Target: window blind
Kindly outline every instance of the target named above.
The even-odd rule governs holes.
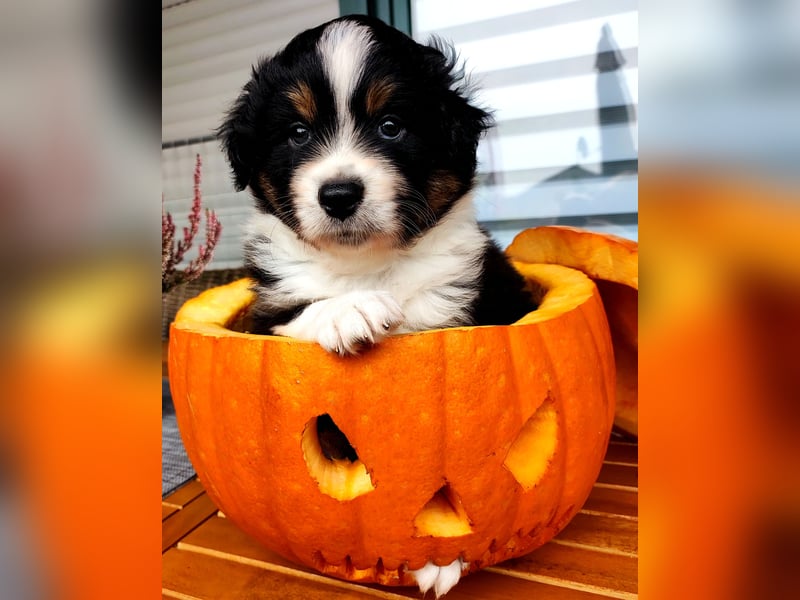
[[[638,143],[636,110],[638,103],[638,0],[462,0],[457,6],[434,0],[412,0],[412,28],[415,39],[425,42],[433,33],[453,43],[478,89],[476,101],[493,110],[497,124],[479,146],[479,186],[475,195],[478,218],[504,248],[520,229],[541,224],[573,224],[637,239]]]

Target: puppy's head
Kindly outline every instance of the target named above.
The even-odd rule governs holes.
[[[218,131],[240,190],[249,186],[261,210],[276,215],[304,240],[317,247],[351,246],[403,247],[438,222],[472,185],[476,164],[476,149],[480,135],[490,124],[490,115],[469,103],[453,51],[441,44],[425,46],[377,20],[361,17],[343,17],[297,35],[282,52],[260,62]]]

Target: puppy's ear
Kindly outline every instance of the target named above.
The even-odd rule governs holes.
[[[446,83],[447,89],[442,95],[440,104],[442,123],[446,124],[447,128],[450,133],[451,151],[456,161],[474,162],[474,157],[481,135],[495,123],[491,113],[475,104],[472,98],[474,91],[472,83],[466,74],[463,66],[459,64],[459,57],[453,46],[440,38],[433,36],[428,43],[428,48],[431,52],[428,59],[433,70],[438,73],[439,80]],[[468,160],[472,154],[472,161]]]
[[[477,147],[482,134],[495,124],[491,113],[473,104],[472,100],[459,91],[452,90],[446,96],[444,102],[444,113],[450,124],[451,141],[454,148],[467,149],[473,154],[477,151]]]
[[[256,117],[262,97],[259,88],[259,81],[258,72],[261,66],[253,68],[252,76],[228,112],[224,121],[217,129],[216,133],[221,143],[222,148],[226,155],[234,177],[234,185],[237,192],[245,189],[251,180],[255,169],[257,146]]]

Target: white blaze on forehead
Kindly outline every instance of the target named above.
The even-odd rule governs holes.
[[[371,33],[367,27],[351,22],[336,22],[327,28],[323,33],[318,43],[318,49],[321,56],[326,74],[331,84],[337,109],[337,115],[341,125],[346,129],[348,125],[352,127],[352,118],[348,109],[349,103],[356,85],[361,78],[369,48],[372,43]]]
[[[405,183],[391,162],[372,153],[360,143],[354,116],[350,110],[350,102],[364,71],[365,63],[373,41],[369,28],[352,22],[342,21],[327,27],[316,45],[322,60],[323,68],[332,88],[336,110],[336,123],[332,136],[322,136],[314,158],[294,168],[290,189],[299,230],[306,239],[318,243],[324,242],[338,231],[345,229],[354,233],[361,231],[375,239],[393,239],[399,236],[401,225],[397,216],[395,198]],[[323,184],[343,179],[356,179],[364,185],[363,200],[356,213],[343,224],[331,219],[319,204],[319,191]]]

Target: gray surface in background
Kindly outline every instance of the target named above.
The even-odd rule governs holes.
[[[195,472],[186,454],[177,425],[176,418],[168,385],[165,377],[162,384],[162,498],[193,477]]]

